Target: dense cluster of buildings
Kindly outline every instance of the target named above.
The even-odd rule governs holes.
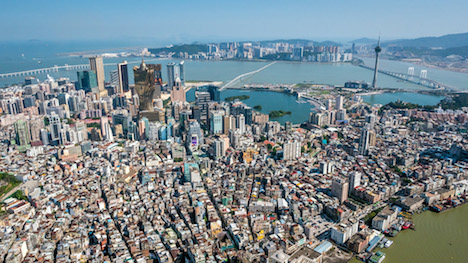
[[[157,55],[181,58],[190,59],[205,59],[209,60],[230,59],[260,59],[283,60],[319,62],[347,62],[352,61],[353,57],[351,50],[340,50],[340,46],[330,45],[314,45],[313,41],[307,42],[290,43],[288,42],[274,41],[276,42],[233,42],[210,44],[206,45],[208,50],[194,54],[186,52],[168,52],[164,51]]]
[[[324,101],[325,108],[312,113],[309,120],[301,127],[288,123],[282,125],[239,101],[221,102],[219,89],[214,86],[200,87],[195,93],[195,102],[186,102],[183,64],[169,64],[168,86],[162,81],[161,65],[142,63],[134,68],[135,84],[128,84],[127,63],[120,63],[113,83],[106,82],[102,73],[102,58],[90,58],[91,70],[78,73],[76,83],[66,79],[39,81],[30,78],[25,86],[14,86],[1,91],[0,146],[2,171],[10,173],[23,182],[24,199],[6,198],[3,202],[0,223],[0,257],[7,262],[181,262],[219,262],[229,260],[244,262],[328,262],[333,255],[333,245],[356,253],[371,252],[383,230],[390,228],[401,210],[412,212],[423,206],[464,195],[468,189],[467,172],[467,114],[463,111],[382,110],[343,96]],[[368,224],[363,219],[376,208],[383,208]]]

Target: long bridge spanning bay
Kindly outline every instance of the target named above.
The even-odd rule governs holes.
[[[448,85],[427,78],[427,70],[421,70],[419,76],[415,74],[414,67],[409,67],[407,74],[378,69],[378,72],[395,78],[415,84],[427,87],[436,90],[458,91],[456,89]],[[374,67],[371,67],[363,64],[359,64],[358,66],[374,71]]]
[[[59,72],[59,70],[71,71],[74,70],[88,70],[89,68],[89,64],[72,65],[66,64],[62,66],[59,66],[55,65],[52,67],[42,68],[16,72],[6,73],[0,74],[0,78],[5,78],[23,76],[33,75],[38,74],[42,74],[54,72]],[[118,64],[116,63],[104,63],[104,66],[115,66]],[[134,61],[130,62],[126,62],[129,64],[133,64],[140,63],[140,61]],[[161,59],[152,59],[150,60],[146,60],[146,62],[156,61]]]
[[[276,63],[277,62],[273,62],[261,68],[254,71],[248,72],[240,75],[230,81],[222,86],[219,90],[221,91],[227,88],[232,88],[232,86],[235,82],[240,81],[241,81],[246,77],[253,75],[259,72]]]

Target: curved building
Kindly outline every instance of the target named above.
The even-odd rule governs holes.
[[[135,92],[139,95],[140,105],[139,107],[140,111],[154,111],[153,101],[161,97],[161,88],[162,84],[161,71],[161,64],[145,64],[143,59],[140,67],[136,66],[133,68],[134,72]]]

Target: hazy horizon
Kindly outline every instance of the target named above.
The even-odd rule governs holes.
[[[242,0],[234,2],[192,1],[141,1],[137,2],[117,1],[96,1],[84,0],[79,2],[57,1],[27,1],[3,1],[0,5],[0,41],[27,41],[34,38],[43,41],[126,41],[134,43],[158,42],[162,45],[177,43],[264,40],[301,38],[319,41],[328,40],[344,42],[362,37],[375,38],[380,34],[384,40],[425,37],[467,32],[468,19],[464,13],[468,8],[468,1],[454,0],[449,6],[445,2],[432,0],[428,1],[417,0],[409,2],[400,0],[390,2],[362,0],[358,3],[341,0],[314,2],[299,0],[278,3],[264,0],[252,2]],[[459,8],[453,9],[454,4]]]

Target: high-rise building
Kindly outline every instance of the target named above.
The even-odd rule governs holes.
[[[77,73],[77,89],[83,90],[86,92],[92,92],[96,93],[98,91],[98,87],[96,73],[93,71],[80,71],[78,72]]]
[[[31,119],[29,124],[30,130],[31,143],[34,145],[37,144],[37,145],[41,145],[40,140],[41,142],[41,135],[40,133],[44,126],[44,122],[43,118],[38,118],[34,119]]]
[[[210,132],[213,134],[218,134],[223,132],[223,119],[224,111],[210,111]]]
[[[310,113],[309,122],[311,123],[318,126],[324,126],[329,124],[329,117],[327,113],[328,112],[312,112]]]
[[[338,111],[337,110],[336,119],[338,121],[346,121],[347,119],[347,113],[346,109],[342,109]]]
[[[118,71],[116,70],[110,72],[110,85],[115,87],[119,87],[119,80]]]
[[[104,137],[106,137],[107,127],[108,124],[109,126],[108,117],[106,116],[104,116],[100,118],[101,134]]]
[[[370,129],[369,125],[365,125],[362,129],[358,147],[358,154],[361,155],[368,155],[370,139],[370,133],[371,129]]]
[[[129,83],[128,70],[128,66],[127,61],[123,61],[123,62],[118,64],[117,67],[118,75],[119,91],[117,92],[121,93],[121,94],[129,91]]]
[[[15,132],[16,134],[16,141],[17,145],[22,146],[29,146],[30,144],[30,132],[28,122],[23,120],[19,120],[14,123]]]
[[[140,111],[147,111],[151,112],[154,111],[153,104],[154,99],[157,99],[161,97],[161,86],[162,82],[161,75],[161,64],[145,64],[144,59],[138,68],[136,65],[134,68],[135,91],[138,95],[140,101],[139,106]]]
[[[175,84],[176,85],[172,87],[171,94],[171,101],[173,102],[178,101],[185,102],[186,100],[186,95],[185,88],[182,84],[180,80],[181,79],[177,79]]]
[[[185,86],[184,64],[184,61],[181,61],[183,62],[177,64],[175,63],[169,63],[167,66],[168,79],[167,84],[169,88],[170,89],[176,85],[176,79],[180,79],[182,86]]]
[[[214,140],[213,145],[214,151],[214,155],[215,159],[217,159],[224,156],[226,151],[227,146],[225,140],[221,139],[222,138],[218,138]]]
[[[60,133],[62,129],[61,126],[61,121],[59,116],[53,112],[48,116],[51,133],[52,142],[53,141],[60,141]]]
[[[196,100],[196,104],[200,109],[200,117],[201,121],[206,121],[208,117],[208,102],[210,102],[211,98],[209,93],[207,92],[203,92],[197,91],[196,93],[195,91]]]
[[[349,190],[352,191],[350,190],[354,189],[360,185],[361,177],[361,173],[356,171],[352,171],[349,175]]]
[[[90,57],[89,60],[90,65],[90,69],[96,73],[96,78],[98,86],[98,91],[100,96],[104,96],[106,95],[105,84],[104,85],[105,81],[104,67],[103,60],[101,56],[96,56],[94,57]]]
[[[338,110],[342,110],[343,108],[343,100],[344,100],[343,96],[340,95],[336,97],[335,105],[335,109]]]
[[[303,54],[304,48],[302,47],[295,47],[294,49],[293,47],[292,54],[292,59],[295,60],[302,60],[303,56]]]
[[[189,123],[188,136],[188,140],[187,142],[189,147],[192,151],[198,149],[198,148],[204,141],[202,130],[199,123],[197,121],[193,121]]]
[[[210,93],[210,97],[212,101],[218,101],[219,103],[220,99],[220,92],[219,87],[213,85],[209,85],[211,86],[208,86],[208,92]]]
[[[301,143],[296,141],[287,141],[289,142],[285,142],[283,146],[283,160],[294,160],[300,157],[301,155]]]
[[[185,73],[184,66],[185,62],[183,61],[179,63],[179,77],[183,86],[185,86]]]
[[[375,46],[376,59],[375,62],[374,75],[372,85],[373,88],[376,88],[377,86],[377,76],[378,72],[379,56],[380,51],[381,53],[380,40],[380,35],[378,41],[376,48]]]
[[[229,130],[234,129],[235,129],[235,117],[234,117],[231,115],[227,116],[227,115],[223,117],[223,132],[225,135],[229,135]]]
[[[241,134],[244,134],[246,130],[245,125],[245,118],[243,114],[239,114],[236,119],[237,124],[236,126],[238,130],[239,130]]]
[[[347,181],[345,179],[341,178],[337,178],[332,181],[331,189],[331,193],[333,197],[337,197],[339,199],[340,203],[342,203],[347,200],[348,196],[348,191],[349,185]]]

